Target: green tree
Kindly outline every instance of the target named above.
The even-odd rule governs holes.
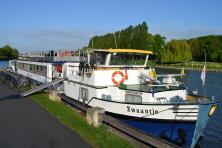
[[[222,36],[210,35],[208,36],[200,37],[191,39],[187,42],[190,44],[191,48],[192,55],[194,60],[199,61],[204,61],[204,57],[205,51],[207,56],[207,61],[222,62],[220,59],[221,59],[221,54],[220,54],[222,51]]]
[[[116,48],[115,40],[116,38],[117,48],[134,49],[153,50],[154,40],[153,36],[152,35],[148,33],[148,27],[145,21],[141,23],[136,26],[132,26],[132,25],[122,30],[118,31],[114,33],[108,33],[104,35],[100,36],[96,36],[90,39],[88,46],[88,47],[93,48],[105,48],[103,49],[112,48]]]
[[[163,63],[170,62],[175,63],[179,62],[183,62],[187,61],[185,62],[192,60],[192,54],[190,49],[190,45],[188,44],[186,40],[173,40],[169,42],[166,45],[166,49],[161,52],[161,62]]]
[[[0,60],[3,60],[14,59],[18,57],[18,53],[17,49],[13,48],[9,45],[6,45],[0,48]]]

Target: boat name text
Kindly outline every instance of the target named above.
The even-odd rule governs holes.
[[[134,113],[132,112],[138,113],[150,115],[154,115],[159,113],[159,111],[153,108],[147,109],[136,108],[129,106],[127,106],[127,112],[131,112]]]

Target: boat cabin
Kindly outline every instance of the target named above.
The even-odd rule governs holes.
[[[65,94],[72,98],[79,98],[79,94],[84,94],[89,97],[80,96],[83,98],[87,98],[89,99],[93,97],[102,98],[108,98],[112,100],[127,102],[135,102],[139,103],[146,102],[159,102],[166,101],[178,100],[182,98],[186,98],[186,88],[176,83],[177,81],[173,82],[173,84],[164,84],[160,82],[158,85],[156,73],[151,78],[151,69],[147,69],[147,63],[149,56],[153,52],[143,50],[121,49],[106,49],[108,50],[96,49],[98,50],[93,50],[87,53],[88,57],[84,59],[83,53],[80,61],[79,68],[73,67],[66,62],[67,75],[67,79],[64,83],[65,89]],[[84,62],[89,66],[84,66]],[[84,92],[79,93],[80,91],[79,89]],[[135,97],[139,95],[139,99]]]

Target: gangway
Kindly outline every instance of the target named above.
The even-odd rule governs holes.
[[[50,86],[54,85],[63,81],[64,81],[64,78],[59,78],[57,79],[56,79],[48,83],[43,84],[39,86],[29,90],[22,93],[21,92],[21,96],[25,97],[26,96],[27,96],[36,92],[44,89]]]

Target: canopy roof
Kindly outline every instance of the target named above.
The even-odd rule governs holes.
[[[152,51],[144,50],[130,49],[95,49],[89,52],[103,52],[118,53],[136,53],[149,54],[153,54],[153,52]]]

